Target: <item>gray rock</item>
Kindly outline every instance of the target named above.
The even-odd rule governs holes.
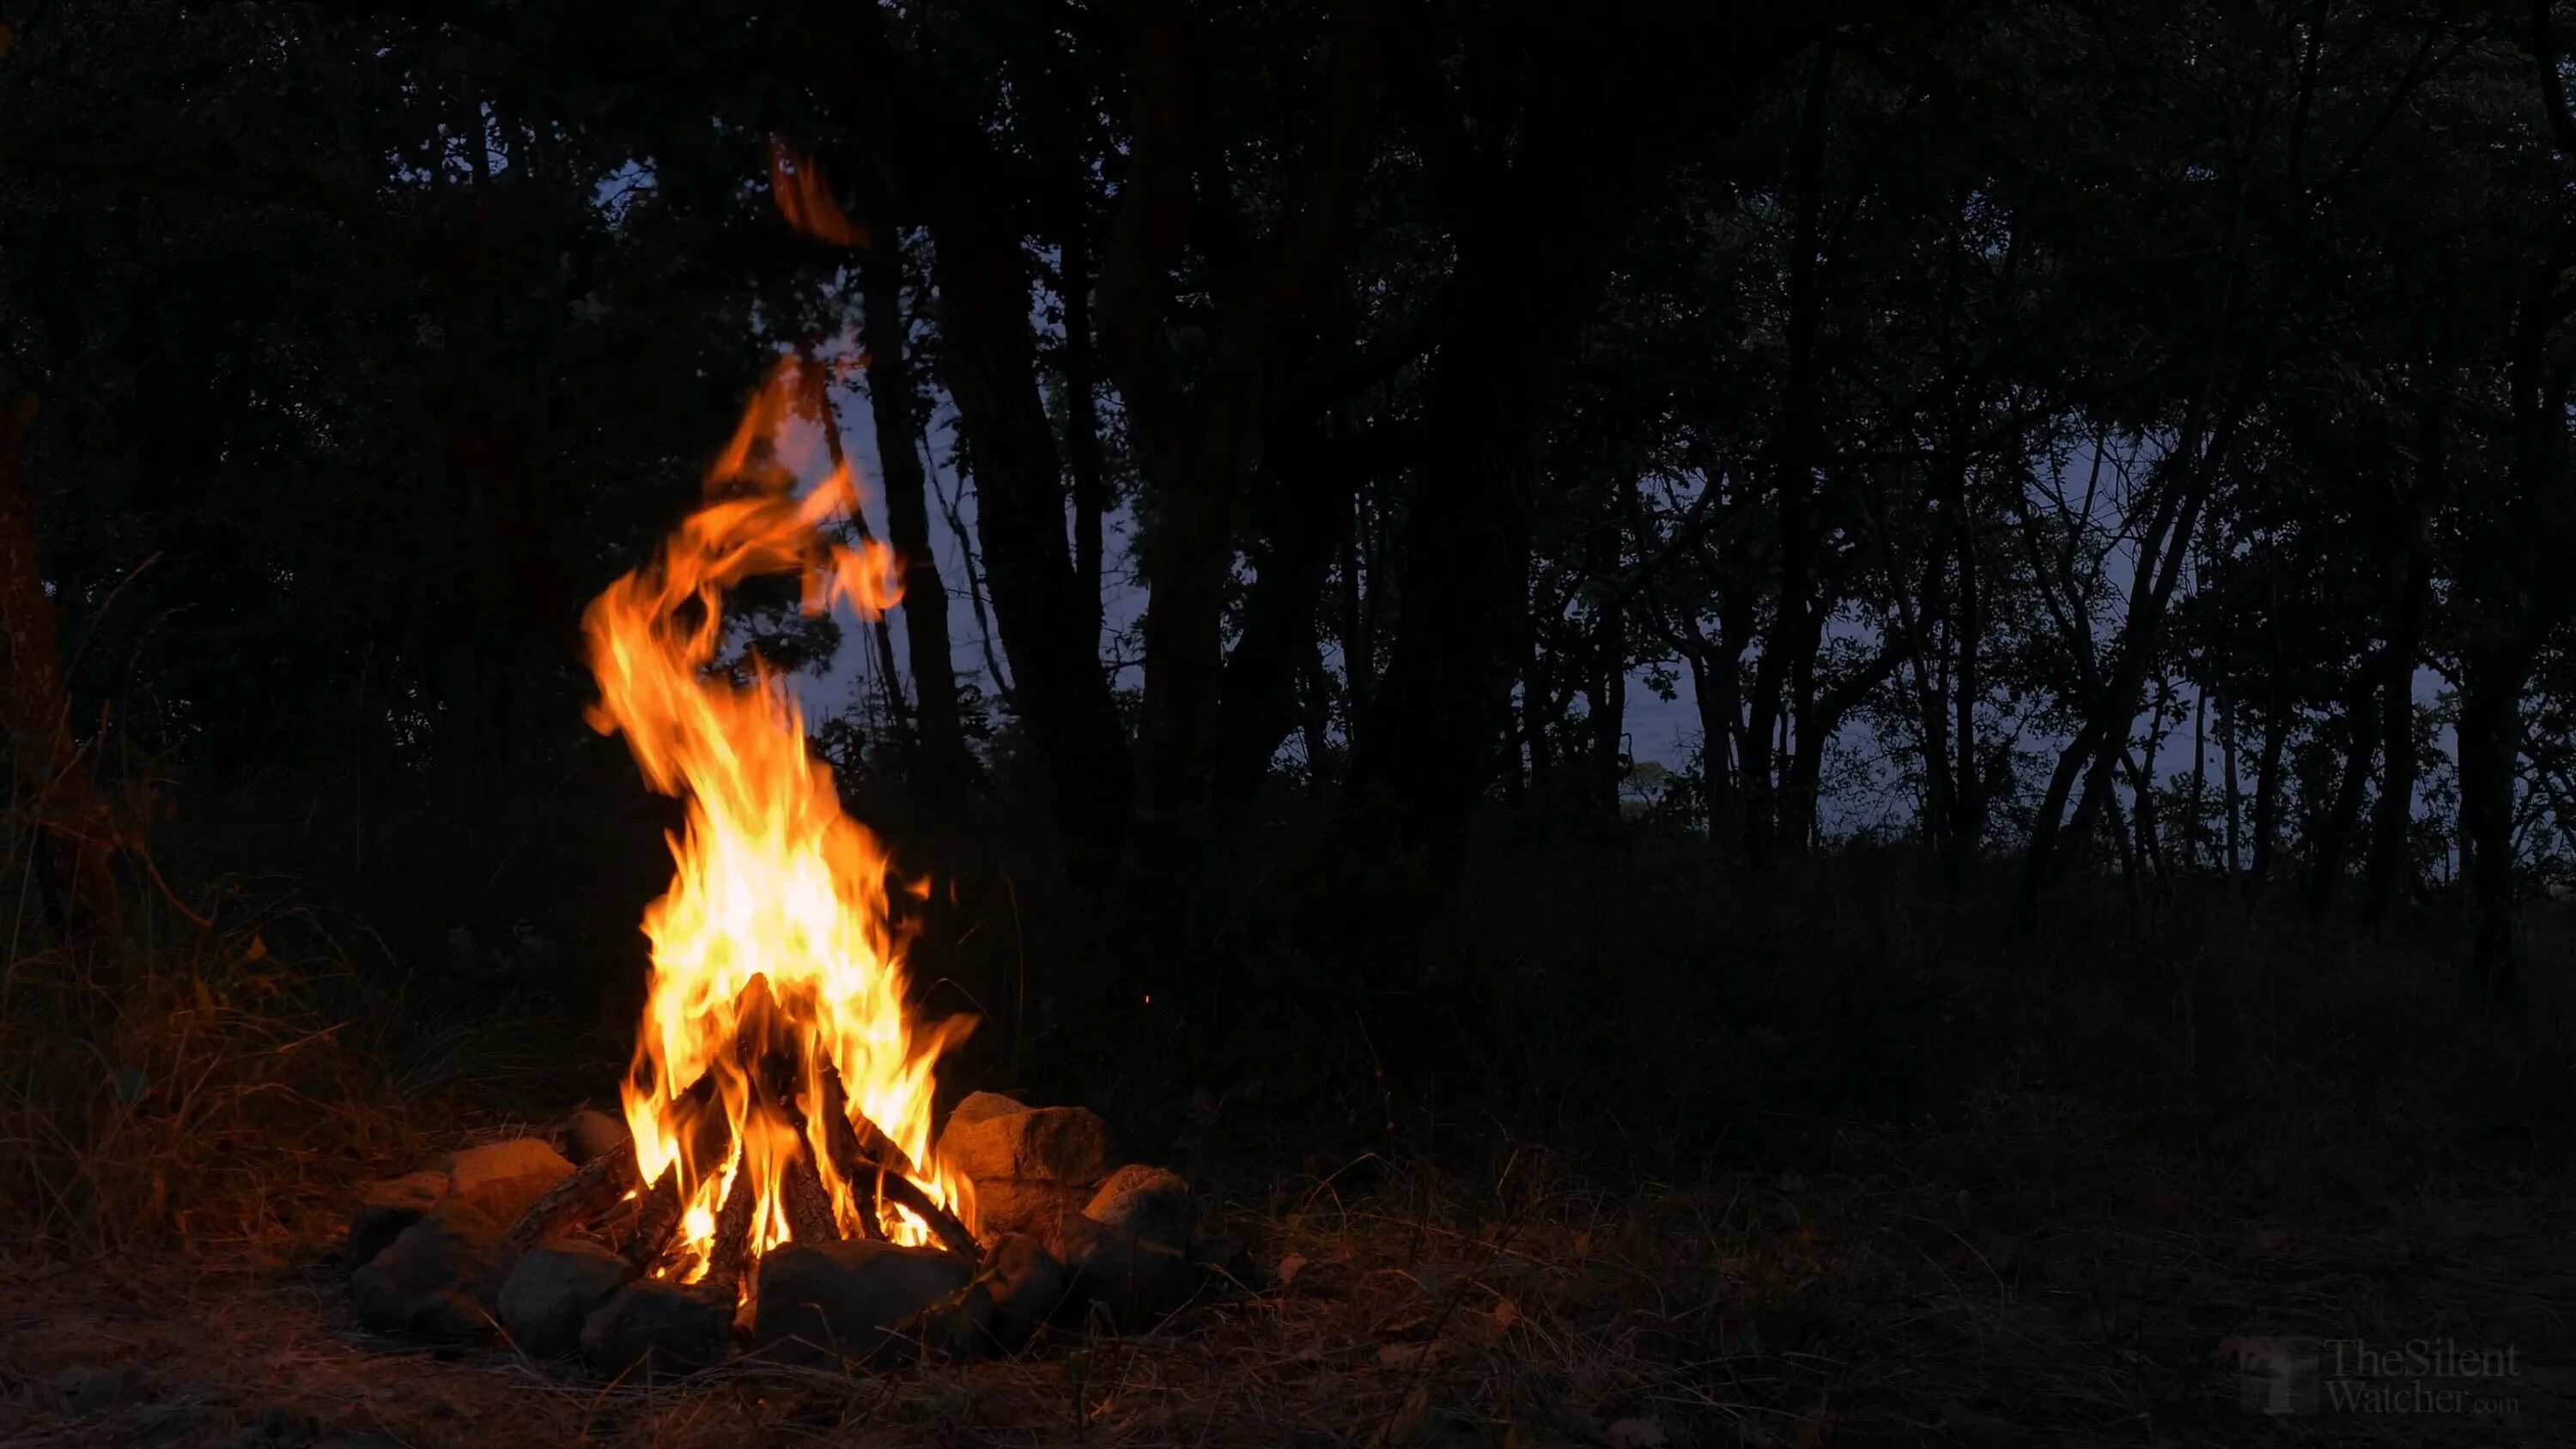
[[[530,1250],[511,1268],[498,1294],[498,1319],[514,1345],[533,1358],[565,1357],[579,1350],[584,1324],[634,1275],[631,1265],[620,1255],[590,1243],[557,1239]]]
[[[1081,1214],[1066,1214],[1057,1227],[1056,1248],[1073,1277],[1075,1289],[1088,1301],[1104,1305],[1120,1329],[1134,1329],[1149,1325],[1183,1305],[1193,1296],[1200,1275],[1181,1251],[1101,1223]]]
[[[580,1166],[617,1149],[629,1141],[631,1132],[622,1118],[597,1110],[583,1110],[572,1117],[566,1127],[566,1156],[573,1165]]]
[[[373,1184],[364,1190],[359,1208],[353,1217],[345,1249],[346,1264],[353,1269],[370,1261],[406,1229],[419,1220],[448,1191],[449,1179],[444,1172],[424,1171]]]
[[[977,1282],[991,1300],[994,1346],[1004,1352],[1016,1352],[1072,1300],[1072,1278],[1065,1266],[1036,1236],[1016,1232],[997,1239],[987,1251]]]
[[[1082,1215],[1098,1223],[1185,1254],[1191,1241],[1194,1219],[1187,1183],[1174,1173],[1155,1167],[1129,1164],[1110,1175],[1082,1210]]]
[[[832,1363],[901,1353],[907,1320],[925,1320],[941,1307],[954,1306],[953,1320],[936,1323],[944,1348],[970,1346],[991,1311],[988,1297],[980,1310],[958,1300],[973,1278],[970,1265],[952,1254],[926,1247],[904,1247],[869,1239],[814,1245],[790,1245],[767,1254],[761,1263],[753,1339],[768,1356],[788,1362]]]
[[[350,1277],[350,1296],[359,1320],[370,1327],[434,1337],[466,1337],[482,1332],[507,1267],[502,1225],[463,1200],[452,1197],[441,1201]]]
[[[544,1140],[530,1137],[482,1145],[454,1154],[445,1165],[450,1181],[449,1194],[472,1205],[506,1228],[551,1187],[573,1171],[573,1165]]]
[[[687,1374],[720,1362],[730,1344],[735,1308],[734,1294],[728,1289],[712,1289],[704,1285],[677,1285],[655,1280],[641,1280],[627,1284],[586,1320],[579,1337],[584,1361],[599,1374],[617,1375],[641,1365],[647,1373]]]
[[[952,1113],[937,1145],[938,1160],[981,1184],[988,1180],[1027,1180],[1083,1185],[1097,1183],[1109,1168],[1109,1143],[1105,1124],[1094,1114],[1079,1107],[1049,1107],[1009,1111],[1018,1104],[989,1094],[975,1094]]]

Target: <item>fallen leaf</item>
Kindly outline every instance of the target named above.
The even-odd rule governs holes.
[[[1492,1311],[1493,1324],[1498,1333],[1507,1331],[1517,1322],[1519,1312],[1514,1302],[1508,1299],[1500,1299]]]
[[[1289,1285],[1306,1265],[1308,1261],[1304,1255],[1291,1252],[1280,1260],[1275,1271],[1276,1283],[1282,1287]]]

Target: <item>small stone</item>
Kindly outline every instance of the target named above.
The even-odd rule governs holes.
[[[753,1339],[770,1357],[784,1361],[829,1364],[901,1351],[897,1332],[907,1320],[929,1312],[968,1288],[973,1270],[963,1259],[936,1248],[904,1246],[864,1239],[812,1245],[790,1245],[765,1255],[760,1268]],[[971,1330],[989,1311],[966,1308],[962,1322],[941,1325],[948,1330]]]
[[[71,1416],[84,1416],[103,1412],[116,1407],[128,1398],[134,1386],[127,1369],[78,1366],[57,1373],[48,1384],[51,1399],[58,1412]]]
[[[566,1128],[566,1156],[573,1165],[580,1166],[618,1149],[631,1139],[629,1129],[624,1119],[603,1112],[587,1109],[573,1114]]]
[[[1009,1179],[1087,1185],[1098,1182],[1109,1166],[1109,1144],[1105,1125],[1095,1114],[1079,1107],[1048,1107],[1010,1111],[1011,1100],[981,1093],[969,1097],[950,1118],[937,1146],[937,1160],[978,1183]]]
[[[434,1337],[464,1337],[480,1333],[490,1321],[486,1306],[496,1297],[506,1267],[502,1225],[464,1200],[453,1198],[443,1200],[350,1277],[350,1297],[360,1321],[370,1327]]]
[[[1069,1302],[1072,1290],[1071,1277],[1064,1265],[1033,1235],[1012,1232],[995,1241],[986,1254],[978,1282],[988,1294],[994,1307],[993,1326],[996,1347],[1005,1352],[1018,1351]]]
[[[1082,1214],[1068,1214],[1058,1223],[1056,1247],[1080,1294],[1106,1307],[1121,1329],[1139,1328],[1162,1318],[1191,1299],[1198,1275],[1181,1251],[1101,1223]]]
[[[712,1365],[722,1359],[730,1343],[735,1305],[733,1292],[704,1285],[676,1285],[656,1280],[641,1280],[627,1284],[586,1320],[579,1337],[584,1361],[603,1375],[619,1375],[640,1364],[650,1373],[687,1374]]]
[[[542,1139],[528,1137],[482,1145],[455,1154],[445,1166],[451,1180],[449,1192],[507,1227],[550,1188],[573,1171],[572,1164]]]
[[[584,1323],[628,1281],[634,1271],[624,1257],[592,1243],[557,1239],[527,1251],[510,1270],[498,1295],[499,1319],[505,1332],[522,1353],[538,1358],[559,1358],[579,1351]]]
[[[1165,1169],[1131,1164],[1112,1173],[1082,1210],[1083,1217],[1180,1253],[1189,1248],[1194,1220],[1187,1182]]]

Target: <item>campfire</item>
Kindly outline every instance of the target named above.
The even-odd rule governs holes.
[[[747,684],[714,670],[724,637],[724,592],[753,574],[799,571],[809,612],[843,601],[874,614],[900,597],[894,558],[878,543],[855,549],[827,540],[826,528],[857,509],[856,485],[845,460],[800,500],[784,445],[790,421],[825,427],[820,370],[790,361],[772,375],[708,477],[711,502],[683,523],[654,562],[616,582],[591,605],[585,624],[601,693],[593,724],[624,735],[652,786],[687,802],[673,886],[644,916],[654,965],[624,1102],[651,1231],[673,1235],[662,1268],[682,1280],[733,1284],[773,1246],[862,1236],[971,1251],[971,1191],[931,1157],[933,1064],[970,1022],[914,1023],[905,996],[901,937],[888,906],[889,860],[877,840],[843,811],[831,773],[809,755],[801,713],[783,683],[752,659]]]
[[[1006,1351],[1096,1303],[1121,1321],[1167,1312],[1197,1287],[1187,1186],[1160,1168],[1110,1168],[1106,1129],[1088,1112],[974,1093],[934,1138],[935,1066],[973,1022],[922,1017],[908,996],[895,892],[906,889],[877,838],[845,812],[831,772],[810,754],[796,699],[762,660],[725,661],[727,592],[755,575],[797,574],[809,613],[844,604],[870,616],[899,602],[898,561],[880,545],[837,542],[835,526],[858,510],[858,483],[840,453],[820,368],[792,358],[771,374],[707,477],[707,498],[647,564],[613,583],[589,608],[584,625],[600,693],[590,722],[626,739],[650,786],[686,802],[670,890],[644,912],[651,976],[619,1119],[589,1113],[565,1134],[574,1162],[538,1139],[488,1145],[372,1191],[351,1230],[352,1303],[370,1326],[444,1337],[501,1328],[523,1352],[582,1355],[601,1371],[699,1368],[724,1356],[739,1333],[778,1357],[876,1358],[891,1350]]]

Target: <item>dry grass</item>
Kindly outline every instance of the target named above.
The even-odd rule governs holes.
[[[2560,1309],[2576,1279],[2568,1209],[2533,1152],[2490,1150],[2546,1116],[2554,1081],[2528,1064],[2483,1099],[2425,1090],[2472,1076],[2481,1023],[2441,1036],[2422,1005],[2352,1014],[2410,1028],[2383,1038],[2282,1016],[2335,1000],[2320,989],[2212,996],[2182,1017],[2193,1051],[2168,1070],[2172,1027],[2138,1009],[2177,990],[2073,949],[2066,976],[1977,977],[1945,941],[1855,941],[1848,953],[1888,978],[1809,984],[1752,932],[1694,928],[1660,949],[1716,938],[1786,984],[1773,996],[1702,1002],[1714,974],[1636,969],[1659,948],[1610,935],[1647,914],[1566,926],[1623,971],[1565,968],[1562,1003],[1505,1014],[1563,1029],[1503,1034],[1527,1059],[1494,1058],[1490,1079],[1546,1087],[1624,1059],[1622,1150],[1670,1175],[1521,1149],[1490,1177],[1442,1176],[1429,1154],[1301,1177],[1288,1160],[1205,1165],[1235,1188],[1228,1221],[1280,1284],[1210,1296],[1146,1335],[1059,1338],[1029,1357],[851,1378],[736,1365],[682,1383],[609,1385],[493,1347],[430,1350],[356,1329],[333,1257],[357,1184],[417,1166],[465,1139],[517,1130],[513,1110],[569,1110],[580,1083],[610,1080],[574,1028],[511,1009],[468,1019],[406,1003],[293,912],[136,944],[110,988],[41,951],[12,957],[0,995],[0,1444],[268,1445],[371,1432],[416,1446],[839,1444],[1889,1445],[2552,1444],[2576,1442],[2576,1348]],[[2517,1351],[2513,1417],[2249,1414],[2223,1346],[2244,1337],[2438,1339]],[[67,1373],[122,1372],[124,1389],[75,1414],[57,1392]],[[1644,1152],[1667,1120],[1728,1145]],[[1940,1101],[1881,1071],[1903,1049]],[[2314,1062],[2236,1044],[2319,1042]],[[1856,1012],[1861,1000],[1915,1003],[1885,1021]],[[1628,1049],[1647,1021],[1665,1054]],[[2499,1102],[2472,1124],[2457,1102]]]
[[[68,1262],[0,1284],[0,1443],[261,1444],[261,1422],[388,1434],[405,1445],[1061,1444],[1774,1445],[1874,1444],[2565,1443],[2576,1424],[2569,1335],[2558,1305],[2576,1276],[2565,1216],[2513,1199],[2374,1203],[2338,1223],[2252,1220],[2192,1206],[2213,1196],[2111,1123],[2036,1112],[1967,1140],[1905,1141],[1827,1125],[1830,1165],[1810,1179],[1738,1177],[1694,1188],[1588,1185],[1525,1153],[1499,1183],[1445,1182],[1426,1172],[1383,1172],[1364,1198],[1324,1181],[1282,1187],[1277,1202],[1231,1214],[1285,1284],[1211,1297],[1143,1336],[1059,1341],[1026,1358],[848,1378],[740,1365],[677,1384],[610,1386],[494,1348],[429,1351],[353,1328],[325,1238],[306,1242],[285,1267],[144,1250]],[[2454,1339],[2517,1349],[2516,1416],[2266,1417],[2244,1412],[2220,1345],[2240,1335]],[[135,1381],[121,1402],[81,1418],[58,1413],[47,1385],[74,1367],[127,1368]],[[2046,1160],[2046,1175],[2011,1176],[2011,1163]]]

